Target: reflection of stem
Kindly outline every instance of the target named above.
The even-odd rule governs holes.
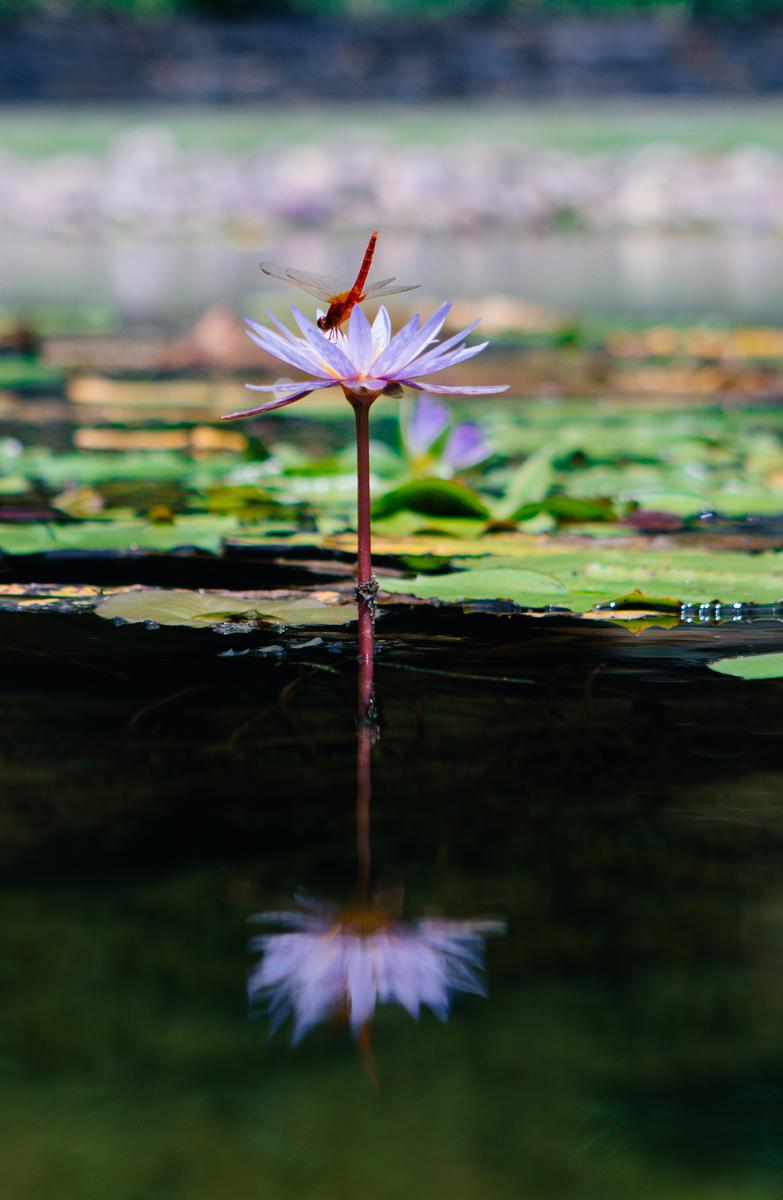
[[[371,757],[374,738],[372,729],[361,721],[361,683],[360,686],[360,713],[357,737],[357,791],[356,814],[357,864],[357,887],[358,899],[362,902],[367,902],[369,895],[371,864],[370,827],[371,779]]]
[[[370,1036],[370,1022],[365,1022],[360,1029],[357,1040],[362,1063],[367,1074],[370,1080],[371,1085],[376,1095],[380,1094]]]

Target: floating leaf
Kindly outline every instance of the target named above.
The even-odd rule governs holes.
[[[445,575],[419,575],[411,580],[381,580],[381,588],[387,592],[409,594],[425,599],[436,599],[448,602],[496,599],[508,600],[518,604],[538,607],[558,603],[566,591],[565,586],[552,576],[520,568],[495,568],[489,568],[458,571]]]
[[[18,496],[22,495],[30,490],[30,484],[28,480],[20,475],[8,475],[0,478],[0,496]]]
[[[598,605],[631,598],[634,604],[651,603],[667,607],[716,601],[723,603],[777,603],[783,596],[783,554],[773,553],[752,556],[733,553],[712,553],[678,550],[653,554],[644,551],[607,547],[573,550],[561,550],[555,538],[536,546],[531,539],[520,545],[519,561],[513,553],[514,543],[505,538],[504,555],[465,560],[464,570],[448,574],[420,576],[410,581],[384,581],[383,588],[446,601],[464,599],[509,599],[538,608],[550,603],[584,613]],[[540,573],[530,570],[532,563],[545,569]],[[548,581],[546,587],[535,579]],[[459,565],[455,555],[451,564]]]
[[[712,671],[746,680],[763,680],[783,677],[783,651],[762,654],[741,656],[718,659],[707,664]]]
[[[0,524],[0,552],[7,554],[31,554],[66,550],[101,551],[105,550],[167,552],[181,547],[192,546],[204,551],[218,552],[224,538],[237,530],[237,523],[234,518],[218,516],[186,516],[167,524],[122,520],[87,521],[61,525],[52,524],[27,526]]]
[[[526,460],[511,476],[505,488],[504,500],[498,507],[498,515],[515,519],[522,519],[535,514],[529,511],[529,506],[544,500],[555,481],[553,458],[560,448],[553,445],[544,445],[529,456]]]
[[[374,530],[382,538],[392,537],[396,538],[407,537],[418,539],[441,535],[454,539],[461,544],[476,541],[481,538],[486,529],[485,522],[473,517],[443,517],[429,516],[408,511],[401,511],[383,519],[375,519]],[[411,540],[410,551],[416,551],[415,541]]]
[[[7,388],[25,389],[31,386],[37,387],[46,386],[56,387],[63,382],[63,373],[58,369],[34,359],[12,356],[5,356],[0,359],[0,386]]]
[[[561,494],[556,494],[548,497],[544,503],[544,510],[561,523],[594,522],[612,521],[616,519],[616,513],[614,507],[610,501],[605,499],[589,499],[573,497]]]
[[[140,589],[120,593],[109,597],[95,608],[96,615],[108,619],[120,619],[129,623],[153,623],[159,625],[182,625],[192,627],[205,627],[229,620],[264,620],[286,625],[318,626],[335,626],[345,624],[356,618],[355,605],[338,603],[326,603],[314,596],[293,596],[263,597],[234,593],[154,589]]]
[[[206,497],[207,506],[210,512],[219,513],[234,514],[246,521],[260,519],[267,515],[280,513],[283,509],[280,503],[267,492],[253,485],[232,485],[207,488]]]
[[[438,517],[470,517],[485,519],[489,516],[489,509],[477,493],[463,485],[452,481],[433,478],[417,480],[382,495],[373,505],[373,517],[381,519],[403,511],[409,511],[419,514]]]

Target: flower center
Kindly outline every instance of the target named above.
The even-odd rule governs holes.
[[[336,923],[339,928],[360,937],[370,937],[391,924],[392,920],[388,914],[379,909],[370,906],[356,905],[344,908],[338,915]]]

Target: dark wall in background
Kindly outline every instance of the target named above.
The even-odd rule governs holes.
[[[0,100],[7,101],[342,101],[420,101],[469,97],[506,98],[519,97],[564,98],[582,95],[765,95],[783,91],[783,20],[764,23],[686,22],[651,13],[612,17],[540,16],[518,21],[488,17],[421,23],[386,18],[373,20],[279,17],[225,23],[185,16],[145,22],[121,17],[41,18],[0,22]]]

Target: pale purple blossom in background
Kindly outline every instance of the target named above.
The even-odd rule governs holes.
[[[404,428],[404,440],[406,447],[411,454],[417,456],[425,454],[448,427],[451,415],[448,406],[433,397],[424,393],[419,396],[414,405],[409,418]]]
[[[446,405],[428,393],[422,393],[416,400],[409,418],[403,429],[403,441],[410,456],[416,458],[427,454],[449,426],[452,414]],[[453,472],[466,469],[483,461],[492,453],[483,429],[474,422],[461,422],[451,429],[439,461]]]
[[[464,422],[455,426],[448,438],[444,452],[444,461],[455,470],[466,469],[483,461],[490,456],[491,450],[483,430],[474,422]]]
[[[248,319],[248,336],[265,351],[308,376],[300,382],[280,381],[272,385],[246,385],[249,390],[273,393],[274,398],[254,408],[226,415],[223,420],[252,416],[286,406],[318,390],[339,386],[351,394],[375,397],[383,393],[399,395],[402,386],[449,395],[487,395],[507,391],[507,386],[447,386],[421,382],[425,378],[466,361],[483,351],[488,341],[469,348],[464,341],[479,322],[474,322],[458,333],[438,343],[438,337],[451,307],[451,302],[446,302],[423,324],[419,314],[414,315],[396,334],[392,334],[391,322],[385,306],[380,308],[371,326],[358,304],[352,311],[347,333],[338,330],[328,337],[293,305],[291,310],[302,336],[295,336],[270,312],[275,330]]]
[[[262,955],[249,978],[248,991],[251,1004],[267,1001],[273,1033],[291,1016],[293,1020],[292,1040],[296,1045],[313,1027],[334,1015],[345,1013],[354,1036],[358,1036],[379,1004],[398,1004],[417,1020],[421,1007],[428,1007],[440,1020],[446,1021],[455,992],[484,996],[484,940],[490,934],[504,932],[504,923],[496,920],[462,921],[431,917],[404,923],[370,906],[342,911],[326,904],[299,911],[262,914],[256,919],[285,928],[251,939],[251,947]]]

